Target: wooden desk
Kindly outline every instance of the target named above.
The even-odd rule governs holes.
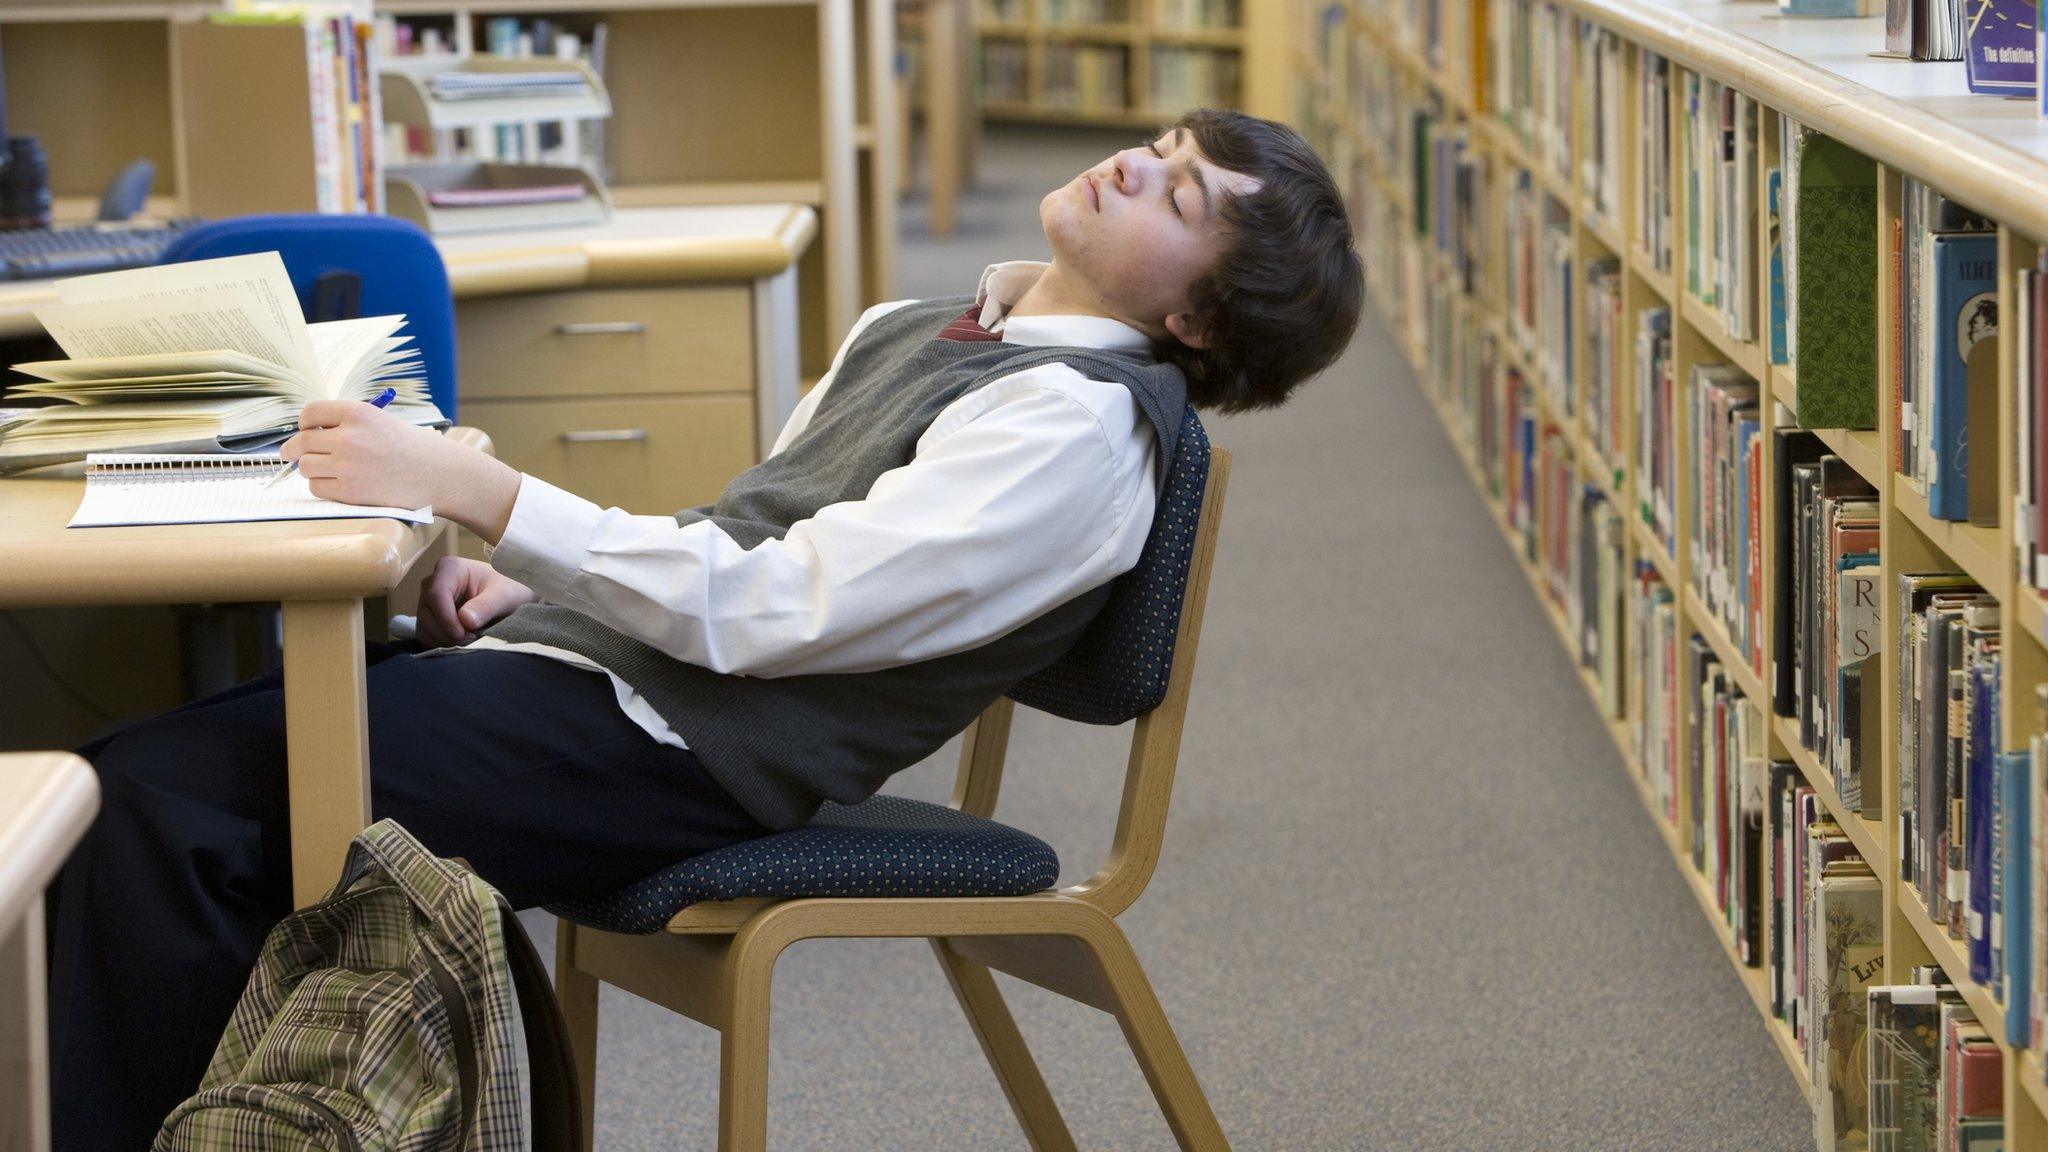
[[[509,464],[597,500],[639,512],[666,512],[710,499],[729,478],[764,456],[799,398],[798,262],[818,235],[818,214],[805,204],[622,207],[604,224],[521,232],[497,232],[437,239],[457,302],[458,418],[490,435]],[[0,282],[0,336],[35,335],[34,309],[58,302],[52,281]]]
[[[0,480],[0,608],[281,601],[295,899],[302,905],[324,894],[338,876],[347,843],[369,820],[363,600],[393,592],[422,559],[433,560],[452,534],[444,521],[417,527],[389,520],[344,520],[86,529],[64,528],[80,499],[83,480]],[[474,429],[458,428],[450,434],[487,451],[490,440]]]
[[[89,824],[98,806],[98,783],[85,762],[65,752],[0,755],[0,1148],[36,1152],[49,1148],[47,1017],[43,892]]]

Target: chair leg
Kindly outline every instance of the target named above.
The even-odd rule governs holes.
[[[1076,1145],[988,968],[953,953],[942,937],[930,941],[951,986],[1034,1152],[1076,1152]]]
[[[582,1103],[581,1147],[587,1152],[594,1147],[594,1113],[599,991],[600,981],[577,967],[574,960],[577,925],[558,917],[555,974],[555,990],[565,1021],[567,1034],[579,1079],[578,1089]]]
[[[1115,927],[1087,941],[1118,1005],[1117,1018],[1182,1152],[1228,1152],[1229,1146],[1188,1061],[1125,935]]]
[[[748,948],[744,936],[733,943],[727,975],[730,998],[721,1037],[719,1152],[766,1152],[769,1063],[770,984],[777,949]]]

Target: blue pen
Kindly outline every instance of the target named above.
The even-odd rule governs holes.
[[[368,402],[373,407],[382,409],[386,406],[396,397],[395,388],[387,387],[376,397]],[[299,462],[295,460],[286,465],[269,481],[263,486],[265,490],[273,486],[297,469]]]

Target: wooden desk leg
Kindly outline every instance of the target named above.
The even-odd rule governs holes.
[[[965,86],[962,81],[962,60],[944,47],[958,43],[958,11],[955,0],[937,0],[926,7],[926,122],[931,234],[937,237],[949,237],[954,233],[962,163],[960,144]]]
[[[31,903],[20,924],[0,926],[0,1149],[40,1152],[49,1148],[49,1067],[45,987],[44,906],[39,898]]]
[[[370,810],[362,602],[358,599],[284,603],[283,610],[285,697],[295,903],[302,907],[324,896],[338,878],[350,839],[369,823]]]

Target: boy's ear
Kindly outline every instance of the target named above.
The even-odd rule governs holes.
[[[1180,343],[1193,349],[1206,349],[1210,344],[1192,311],[1168,314],[1164,320],[1164,325],[1170,334]]]

